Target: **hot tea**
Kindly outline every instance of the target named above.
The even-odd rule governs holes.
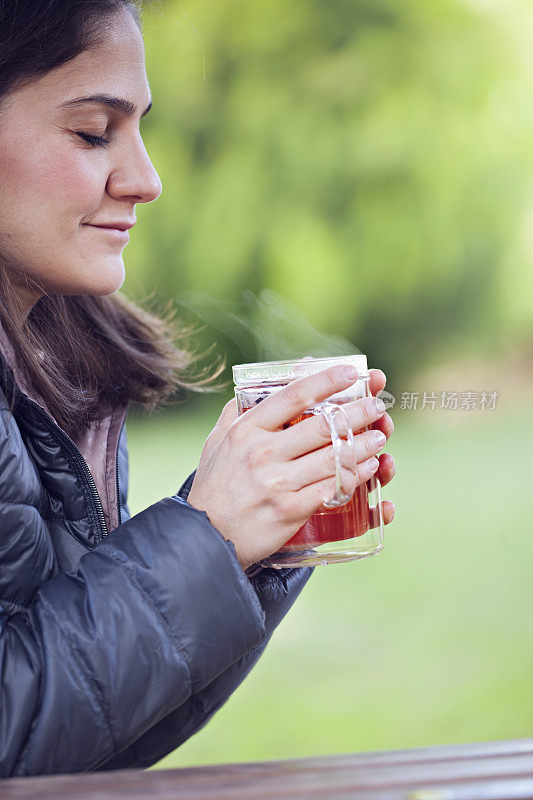
[[[274,554],[260,562],[265,566],[272,566],[276,568],[337,563],[366,557],[380,551],[383,545],[383,527],[380,500],[380,486],[376,476],[357,488],[351,498],[345,495],[340,483],[341,468],[336,445],[345,437],[349,446],[354,446],[351,429],[343,434],[339,430],[334,416],[346,417],[341,405],[370,395],[369,375],[364,355],[334,358],[307,358],[295,361],[283,361],[233,366],[239,415],[244,413],[291,381],[338,364],[349,364],[358,368],[359,378],[352,386],[287,423],[285,429],[315,415],[323,413],[330,427],[336,459],[336,476],[337,488],[331,502],[326,503]]]

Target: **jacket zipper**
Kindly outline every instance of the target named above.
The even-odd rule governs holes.
[[[117,439],[116,456],[116,489],[117,503],[118,519],[117,523],[119,527],[122,524],[121,511],[120,490],[119,483],[119,457],[120,441],[122,433],[123,428],[125,423],[125,419],[124,417],[119,434]]]
[[[25,403],[31,406],[40,418],[46,423],[47,427],[55,433],[65,446],[65,448],[73,458],[74,464],[78,467],[77,471],[85,480],[91,490],[92,506],[102,539],[109,533],[102,505],[96,485],[87,463],[79,450],[70,438],[40,406],[22,394],[18,396]],[[118,482],[118,446],[117,444],[116,463],[117,491],[118,521],[121,525],[121,519],[120,500]]]

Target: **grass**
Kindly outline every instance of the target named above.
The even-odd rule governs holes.
[[[279,627],[267,651],[253,672],[208,726],[161,762],[161,767],[279,758],[528,736],[533,728],[533,583],[531,576],[533,553],[530,518],[532,417],[526,412],[530,409],[474,412],[467,418],[457,412],[396,412],[396,430],[390,449],[397,461],[398,475],[384,493],[397,502],[397,518],[387,531],[385,550],[375,557],[350,564],[317,568],[299,600]],[[184,410],[180,414],[128,425],[131,455],[131,505],[133,512],[176,490],[197,461],[204,438],[217,417],[211,412],[191,413]]]

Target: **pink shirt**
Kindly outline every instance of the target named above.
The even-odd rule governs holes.
[[[99,494],[109,532],[118,526],[118,505],[116,475],[116,454],[120,432],[126,413],[127,405],[113,407],[103,419],[92,421],[73,442],[80,451],[90,470]],[[19,366],[13,348],[0,321],[0,350],[13,371],[16,382],[21,391],[37,404],[57,423],[41,397],[27,387],[23,372]]]

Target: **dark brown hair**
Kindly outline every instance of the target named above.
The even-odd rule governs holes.
[[[57,422],[73,437],[92,419],[102,418],[112,404],[135,401],[151,411],[169,399],[178,387],[192,385],[184,377],[184,371],[194,359],[190,352],[176,344],[177,338],[185,339],[188,331],[177,325],[173,307],[157,313],[146,311],[119,293],[106,296],[69,296],[44,294],[36,303],[21,327],[20,287],[36,288],[30,279],[0,256],[0,318],[28,386],[40,394]],[[130,10],[140,26],[140,4],[134,0],[0,0],[0,115],[2,99],[25,83],[74,58],[97,41],[111,14],[125,8]],[[204,376],[193,381],[195,386],[208,384],[210,380]]]

